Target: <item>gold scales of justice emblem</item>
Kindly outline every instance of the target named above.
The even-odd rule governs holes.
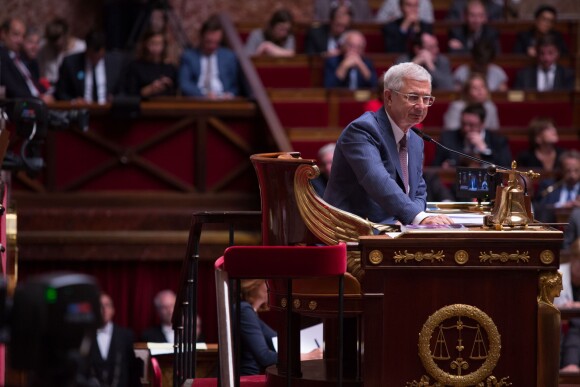
[[[420,333],[418,346],[419,356],[426,371],[435,381],[431,384],[429,376],[423,375],[419,381],[406,382],[406,387],[436,387],[453,386],[498,387],[511,385],[507,377],[497,379],[492,373],[500,357],[501,343],[501,338],[497,328],[492,319],[485,313],[474,306],[462,304],[454,304],[443,307],[431,315],[424,324]]]

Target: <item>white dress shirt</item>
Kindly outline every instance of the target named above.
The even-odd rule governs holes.
[[[98,100],[93,102],[93,95],[92,91],[93,85],[93,68],[90,63],[87,62],[85,69],[85,80],[84,99],[89,102],[97,103],[101,104],[105,104],[107,99],[107,81],[106,76],[105,63],[104,59],[101,59],[94,68],[96,72],[97,88],[97,92]]]
[[[539,66],[537,70],[537,87],[538,91],[548,91],[553,90],[554,85],[554,81],[556,69],[556,65],[554,64],[546,71]]]
[[[212,55],[208,56],[202,56],[200,63],[200,76],[198,80],[198,86],[201,91],[203,95],[207,95],[210,91],[219,96],[223,94],[223,85],[219,77],[219,71],[217,58],[217,54],[213,53]]]
[[[113,330],[113,326],[112,322],[108,322],[103,328],[97,330],[97,342],[100,353],[103,360],[107,359],[109,351],[112,338]]]

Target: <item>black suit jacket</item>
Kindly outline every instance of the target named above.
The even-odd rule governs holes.
[[[307,32],[305,40],[305,54],[312,55],[321,54],[327,51],[328,42],[330,35],[330,28],[329,24],[324,24],[317,27],[311,27]]]
[[[514,85],[514,89],[533,90],[537,90],[537,66],[529,66],[518,71],[516,75],[516,79]],[[572,70],[556,64],[556,73],[555,73],[553,89],[556,90],[573,90],[574,84],[574,74]]]
[[[145,330],[142,335],[142,341],[146,342],[150,342],[163,343],[168,342],[164,334],[160,325],[156,325],[158,326],[151,327]]]
[[[402,32],[400,27],[404,19],[403,17],[388,23],[382,27],[382,31],[385,49],[386,52],[392,52],[405,53],[409,51],[409,44],[412,37],[408,32]],[[432,24],[420,21],[420,31],[415,34],[419,35],[426,32],[433,34],[433,26]]]
[[[526,31],[522,31],[518,33],[516,37],[516,41],[513,48],[513,53],[523,54],[527,54],[528,47],[535,46],[536,42],[536,32],[533,28]],[[564,37],[559,31],[553,30],[546,33],[554,39],[557,46],[561,55],[568,55],[568,49]]]
[[[56,99],[61,100],[70,100],[84,97],[86,57],[84,52],[65,57],[59,69],[59,79],[57,83],[55,95]],[[114,52],[105,54],[105,68],[107,84],[107,95],[115,95],[119,93],[121,89],[121,80],[124,74],[124,70],[127,58],[121,53]]]
[[[89,353],[89,376],[97,379],[102,386],[113,387],[140,387],[140,382],[138,364],[133,350],[134,338],[133,333],[128,329],[113,324],[113,333],[107,359],[102,358],[95,336]]]
[[[486,130],[485,135],[485,141],[488,147],[493,152],[489,155],[476,155],[485,161],[490,162],[499,166],[508,167],[511,165],[512,158],[507,138],[499,134]],[[447,147],[462,152],[464,151],[464,136],[462,130],[454,130],[452,131],[444,131],[441,135],[440,142]],[[433,165],[440,166],[445,160],[453,160],[457,166],[461,166],[461,156],[446,150],[440,147],[437,147],[436,153]]]
[[[464,53],[469,54],[471,50],[468,46],[468,42],[471,35],[466,25],[466,24],[452,28],[449,32],[449,40],[453,39],[457,39],[463,44],[463,48],[458,50],[454,50],[449,47],[449,53]],[[483,25],[481,33],[477,41],[485,40],[493,44],[494,44],[496,53],[498,55],[501,51],[499,32],[495,28],[488,25]]]
[[[20,72],[9,55],[8,50],[4,47],[0,46],[0,85],[6,86],[6,98],[32,98],[32,95],[24,77]]]

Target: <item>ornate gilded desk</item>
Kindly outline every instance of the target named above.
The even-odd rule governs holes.
[[[430,232],[407,234],[395,239],[381,236],[360,237],[361,261],[365,276],[361,282],[363,295],[362,332],[362,379],[364,386],[437,386],[441,385],[464,386],[500,386],[504,385],[549,387],[558,385],[559,341],[559,312],[550,304],[554,294],[559,292],[557,271],[562,232],[543,228],[531,231],[491,231],[475,230],[455,232]]]

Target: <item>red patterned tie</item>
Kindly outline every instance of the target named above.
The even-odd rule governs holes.
[[[402,172],[403,176],[403,180],[405,188],[403,191],[408,192],[409,183],[408,178],[408,163],[407,138],[406,133],[399,142],[399,158]]]

